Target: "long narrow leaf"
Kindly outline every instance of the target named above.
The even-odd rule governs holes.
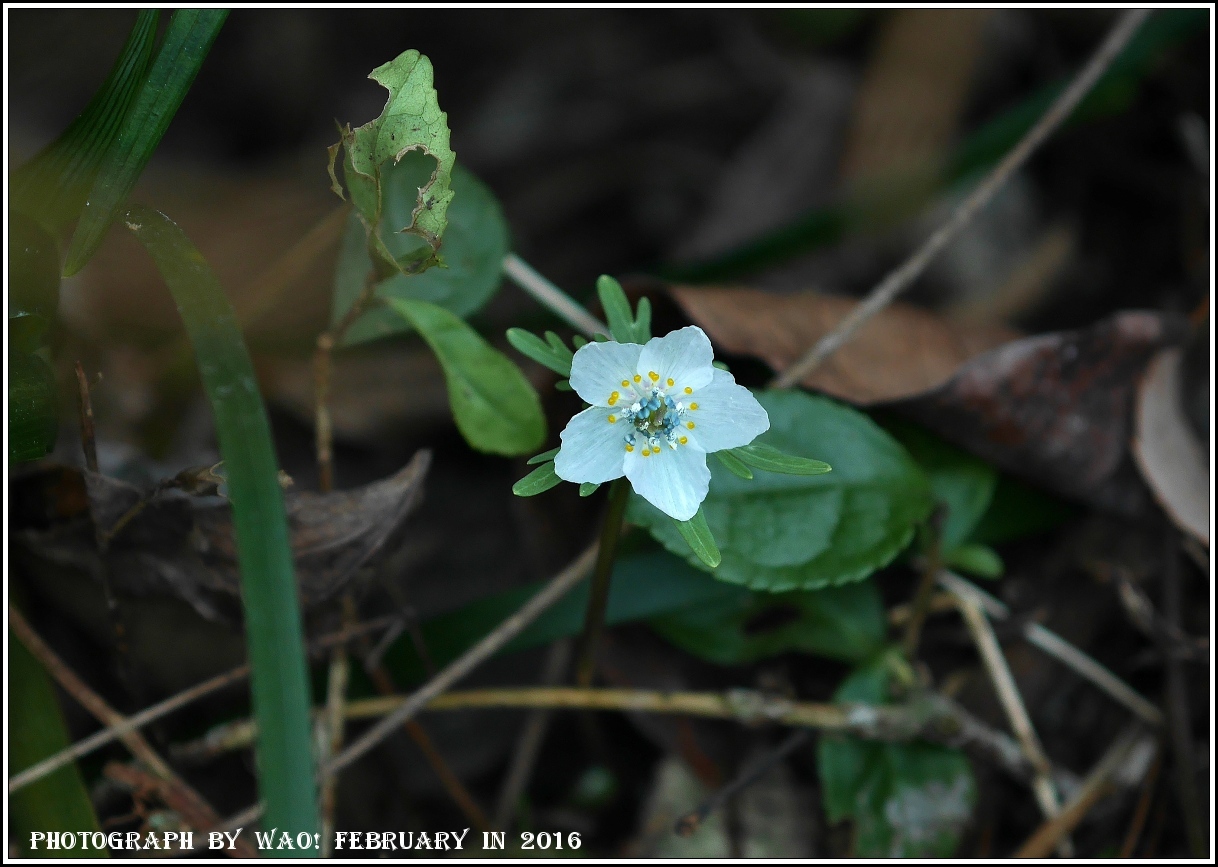
[[[193,10],[179,9],[172,15],[162,44],[143,87],[124,119],[117,136],[107,151],[89,194],[66,257],[63,274],[68,277],[80,270],[96,250],[113,219],[121,209],[195,78],[229,11],[220,9]]]
[[[319,827],[309,719],[310,698],[299,606],[282,492],[278,480],[278,467],[265,410],[255,379],[254,370],[231,306],[203,257],[174,223],[152,208],[134,206],[120,216],[153,257],[179,308],[196,355],[203,383],[212,407],[221,453],[225,464],[241,573],[249,657],[252,668],[253,709],[261,734],[257,753],[260,795],[265,807],[265,826],[313,834]]]
[[[145,81],[155,48],[159,10],[141,10],[119,57],[106,80],[83,111],[57,139],[14,173],[12,180],[12,197],[15,208],[36,218],[49,229],[60,235],[78,217],[96,177],[101,161],[119,133],[121,124]]]

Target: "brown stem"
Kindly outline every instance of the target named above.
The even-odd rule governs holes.
[[[596,653],[603,628],[614,562],[630,488],[625,479],[620,478],[612,482],[609,494],[609,504],[602,530],[600,544],[589,599],[584,628],[580,641],[577,657],[577,686],[590,687],[595,671]]]
[[[945,510],[938,506],[927,523],[928,544],[918,587],[912,605],[903,640],[903,650],[908,659],[913,660],[916,654],[922,629],[929,611],[936,584],[938,574],[942,566],[941,531],[945,517]]]
[[[87,469],[94,473],[98,472],[94,418],[91,400],[89,384],[81,362],[77,361],[74,366],[78,384],[81,439]]]

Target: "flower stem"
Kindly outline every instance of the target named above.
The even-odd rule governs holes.
[[[598,555],[592,582],[584,630],[580,640],[577,667],[577,684],[581,687],[590,687],[594,672],[596,652],[605,618],[611,576],[630,488],[628,483],[623,477],[612,482],[609,494],[609,507],[602,529]]]

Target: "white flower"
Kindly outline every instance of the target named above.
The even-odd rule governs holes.
[[[666,514],[680,521],[692,520],[708,492],[710,473],[705,460],[708,453],[744,446],[769,428],[768,414],[747,389],[735,383],[733,376],[712,366],[713,349],[703,330],[691,325],[642,345],[611,342],[586,344],[575,353],[571,366],[570,386],[591,406],[573,417],[561,434],[561,448],[554,460],[554,472],[563,480],[579,483],[604,483],[626,475],[636,492]]]

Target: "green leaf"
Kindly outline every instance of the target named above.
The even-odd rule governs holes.
[[[441,306],[464,319],[482,308],[500,287],[502,261],[509,249],[509,231],[496,196],[475,176],[458,164],[452,170],[451,189],[455,195],[449,206],[441,250],[446,268],[430,268],[420,273],[406,274],[395,271],[377,284],[376,297],[422,300]],[[418,250],[421,242],[413,236],[398,233],[393,229],[410,221],[419,187],[426,184],[433,160],[415,150],[396,163],[383,167],[383,220],[376,233],[388,251],[398,259]],[[366,277],[375,268],[367,247],[367,231],[360,215],[350,214],[335,273],[332,324],[337,324],[364,290]],[[342,344],[352,345],[410,331],[410,325],[383,304],[368,308],[347,331]]]
[[[649,619],[673,610],[710,604],[719,599],[748,593],[740,588],[718,582],[666,552],[652,551],[620,556],[614,566],[605,620],[607,626]],[[545,582],[535,582],[527,586],[495,594],[436,617],[421,625],[423,640],[436,666],[442,666],[453,660],[516,611],[544,587]],[[547,644],[557,639],[579,634],[583,630],[588,602],[588,581],[582,582],[507,645],[502,654]],[[386,654],[386,664],[401,683],[416,683],[427,676],[427,669],[407,637],[396,641]]]
[[[628,300],[618,281],[608,275],[601,275],[597,281],[597,291],[613,338],[620,343],[636,343],[635,337],[634,320]]]
[[[471,446],[481,451],[511,456],[524,454],[539,447],[545,439],[546,427],[538,395],[518,367],[479,336],[470,326],[442,307],[420,300],[394,299],[389,302],[423,337],[441,362],[448,388],[450,403],[458,429]]]
[[[654,618],[649,624],[671,643],[702,659],[721,665],[740,665],[790,651],[797,651],[849,662],[859,662],[875,654],[882,647],[886,632],[886,620],[881,596],[871,580],[836,587],[780,594],[756,593],[741,588],[738,593]]]
[[[852,817],[856,826],[856,856],[868,858],[952,857],[976,801],[976,789],[968,759],[958,750],[925,743],[884,743],[843,736],[824,736],[818,743],[818,769],[826,811],[831,823]],[[887,702],[887,670],[881,659],[857,669],[835,694],[835,701],[880,704]]]
[[[988,546],[980,543],[967,543],[958,546],[951,550],[945,559],[946,565],[983,578],[994,579],[1001,577],[1004,571],[1004,564],[998,553]]]
[[[565,377],[570,377],[571,360],[556,351],[543,340],[530,332],[520,328],[510,328],[506,334],[509,343],[522,354]]]
[[[595,491],[599,489],[600,485],[599,483],[590,483],[586,482],[581,484],[579,490],[579,495],[582,497],[586,497],[592,495]]]
[[[569,380],[565,379],[555,383],[555,389],[559,391],[569,392],[573,392],[573,388],[571,385]]]
[[[554,457],[558,454],[560,448],[556,448],[546,451],[531,458],[526,461],[526,465],[533,465],[543,463],[547,461],[552,461]]]
[[[8,640],[9,774],[13,775],[67,748],[70,742],[52,684],[46,672],[10,630]],[[63,852],[48,851],[43,843],[37,850],[30,850],[31,832],[97,832],[99,826],[77,765],[72,762],[11,795],[9,801],[10,831],[21,857],[63,857]],[[73,857],[108,858],[107,849],[82,848],[70,853]]]
[[[415,263],[418,272],[438,263],[436,256],[447,224],[447,211],[454,194],[451,187],[455,156],[450,146],[446,112],[440,111],[430,59],[412,49],[372,71],[369,77],[389,90],[390,95],[380,116],[356,129],[343,128],[341,141],[332,148],[330,171],[334,188],[338,189],[335,168],[339,147],[343,150],[344,176],[351,199],[366,225],[371,240],[376,241],[381,224],[389,218],[389,196],[385,188],[389,160],[400,161],[409,151],[421,151],[434,161],[435,167],[414,195],[409,221],[399,227],[396,221],[388,227],[391,231],[413,235],[423,240],[430,248],[430,256]],[[390,264],[397,265],[396,257],[389,255]]]
[[[39,355],[15,349],[9,353],[8,389],[9,462],[18,462],[42,459],[54,447],[58,431],[58,405],[55,375],[51,368]]]
[[[700,561],[706,566],[713,569],[719,565],[722,558],[702,509],[689,521],[672,521],[681,536]]]
[[[59,137],[13,174],[11,192],[13,208],[31,215],[56,234],[62,235],[80,214],[103,159],[118,135],[124,119],[145,81],[155,46],[159,10],[141,10],[129,36],[110,74],[83,111]]]
[[[770,472],[793,475],[814,476],[831,472],[831,466],[823,461],[786,454],[771,446],[759,442],[730,450],[731,454],[743,463]]]
[[[701,508],[723,555],[714,577],[770,592],[820,588],[860,580],[893,560],[912,538],[916,527],[930,512],[931,500],[927,479],[902,447],[865,415],[828,399],[799,392],[769,391],[756,394],[770,417],[771,429],[760,438],[761,443],[798,457],[818,456],[833,463],[833,473],[813,476],[782,475],[758,469],[752,481],[741,480],[712,462],[710,491]],[[627,519],[646,528],[671,552],[689,557],[684,540],[668,517],[635,495]]]
[[[248,351],[231,305],[205,259],[173,222],[153,209],[135,205],[120,217],[152,256],[179,309],[196,356],[203,384],[212,408],[232,509],[252,676],[253,710],[260,734],[257,755],[259,796],[266,809],[263,820],[271,826],[313,833],[319,826],[311,732],[309,687],[297,589],[283,497],[269,424]]]
[[[1008,475],[1002,474],[999,478],[989,506],[972,531],[970,541],[988,544],[997,544],[1044,533],[1057,527],[1078,513],[1078,509],[1067,503]]]
[[[633,329],[634,333],[634,343],[645,344],[651,339],[651,304],[649,299],[645,296],[638,301]]]
[[[224,9],[179,9],[173,13],[160,48],[142,88],[124,117],[118,133],[102,159],[68,250],[63,274],[69,276],[79,271],[94,253],[112,222],[122,208],[195,78],[228,14]]]
[[[998,479],[997,471],[987,463],[956,447],[923,428],[901,420],[889,420],[883,425],[910,453],[927,474],[934,500],[946,509],[946,519],[941,529],[940,545],[944,552],[951,552],[968,538],[990,504]]]
[[[730,450],[725,450],[714,453],[715,457],[719,460],[721,464],[736,476],[748,480],[753,479],[753,474],[746,464],[732,454]]]
[[[555,474],[553,461],[547,461],[514,484],[512,490],[516,496],[529,497],[537,495],[551,489],[564,481]]]
[[[37,222],[22,213],[10,211],[9,227],[8,304],[9,352],[33,353],[41,346],[43,336],[57,312],[60,276],[57,242]]]

